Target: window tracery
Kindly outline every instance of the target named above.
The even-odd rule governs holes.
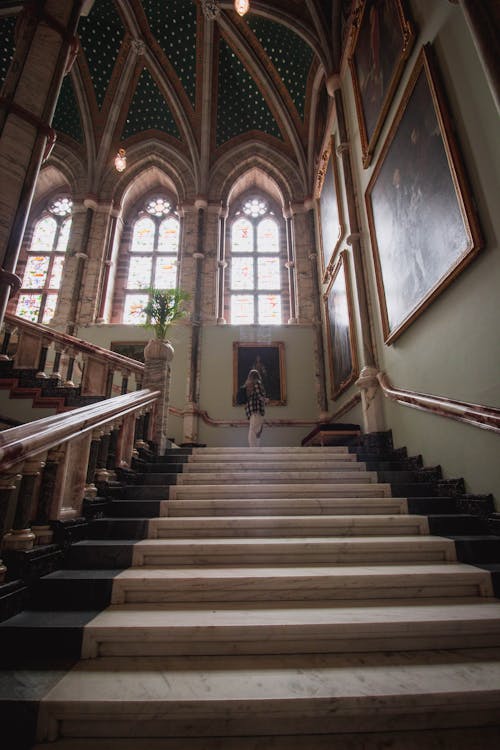
[[[60,288],[65,258],[71,230],[72,199],[65,196],[60,196],[49,204],[35,225],[24,271],[15,314],[36,323],[48,324],[54,316]]]
[[[254,196],[245,200],[236,212],[230,230],[230,254],[229,291],[230,323],[237,325],[274,325],[282,323],[282,280],[280,254],[281,226],[268,201],[260,196]]]

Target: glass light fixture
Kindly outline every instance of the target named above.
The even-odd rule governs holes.
[[[249,0],[234,0],[234,8],[237,13],[241,16],[243,16],[249,11],[249,7],[250,5]]]
[[[116,171],[120,173],[124,171],[127,165],[126,154],[125,148],[120,148],[117,153],[115,157],[114,163]]]

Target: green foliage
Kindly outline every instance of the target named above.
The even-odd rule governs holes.
[[[163,290],[151,288],[147,291],[150,297],[148,304],[143,308],[143,312],[147,314],[147,321],[144,325],[146,327],[154,329],[156,338],[164,341],[171,325],[185,316],[187,312],[184,308],[184,303],[189,300],[189,294],[182,290],[175,288]]]

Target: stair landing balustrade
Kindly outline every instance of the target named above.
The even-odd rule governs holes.
[[[12,359],[13,369],[13,378],[21,372],[37,372],[34,376],[36,383],[41,389],[45,380],[54,383],[51,394],[60,390],[62,395],[67,389],[77,389],[80,396],[97,396],[109,398],[113,393],[113,384],[115,373],[121,374],[122,379],[119,387],[122,394],[127,392],[131,387],[140,388],[143,380],[144,365],[137,361],[74,337],[7,313],[4,322],[4,334],[0,352],[0,361],[8,361]]]

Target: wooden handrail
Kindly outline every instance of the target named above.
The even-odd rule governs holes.
[[[124,369],[141,375],[145,369],[142,363],[94,344],[89,343],[76,337],[63,333],[44,325],[35,323],[11,314],[5,313],[5,320],[11,327],[24,329],[38,336],[42,336],[50,341],[86,354],[91,354],[95,357],[99,357],[115,365],[117,370]]]
[[[386,374],[380,371],[376,376],[386,397],[405,405],[469,424],[484,429],[500,433],[500,409],[483,405],[474,404],[437,396],[396,388],[392,386]]]
[[[144,389],[66,412],[41,419],[33,423],[29,423],[8,429],[0,433],[0,470],[5,471],[26,460],[97,428],[105,425],[118,417],[122,418],[141,408],[152,406],[161,392]]]

